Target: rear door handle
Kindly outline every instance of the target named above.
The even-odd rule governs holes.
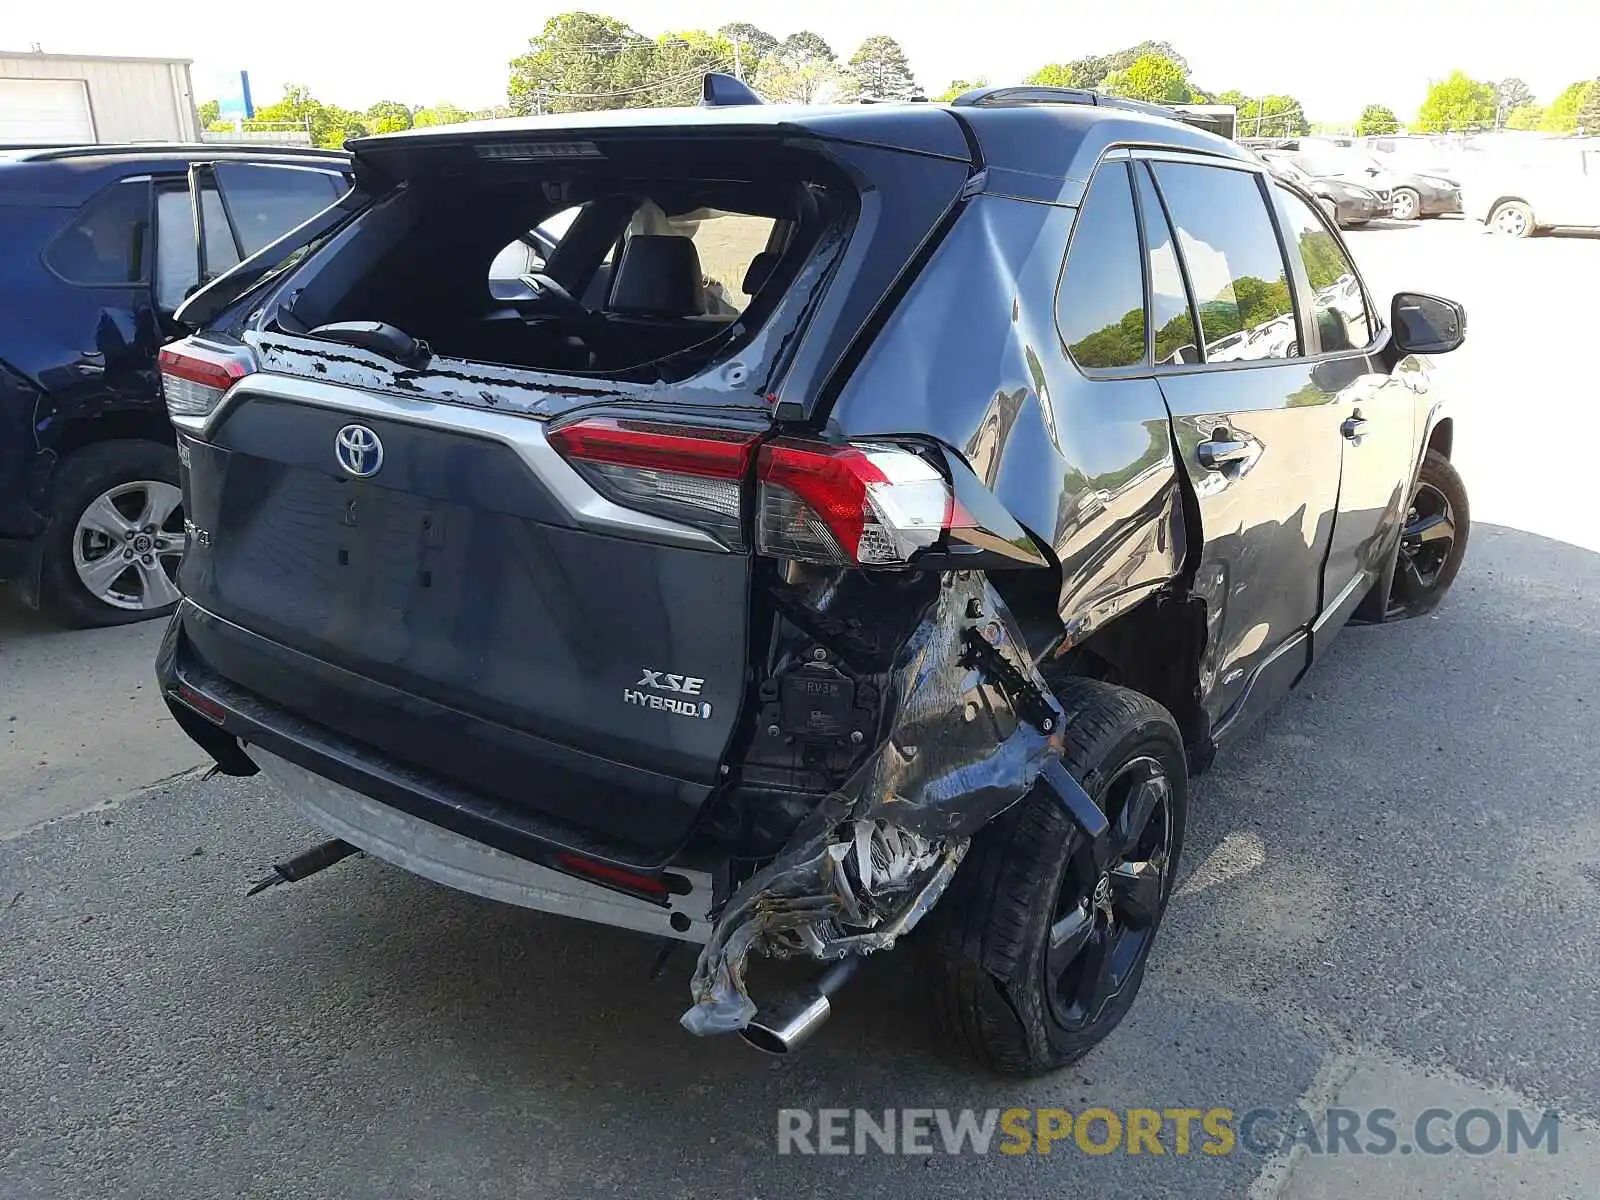
[[[1199,443],[1197,450],[1197,457],[1200,464],[1205,470],[1221,471],[1228,466],[1243,463],[1252,458],[1252,447],[1249,442],[1229,439],[1219,439],[1215,438]]]
[[[1341,423],[1340,431],[1344,438],[1354,441],[1363,436],[1368,430],[1369,422],[1357,413]]]

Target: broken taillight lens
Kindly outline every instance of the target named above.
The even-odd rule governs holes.
[[[550,432],[548,442],[598,491],[619,505],[691,525],[708,533],[733,551],[746,549],[741,516],[741,489],[757,439],[754,433],[617,418],[587,418]]]
[[[757,464],[759,491],[756,544],[759,552],[777,557],[845,566],[899,566],[909,563],[913,555],[937,542],[950,523],[953,507],[951,488],[937,467],[907,447],[868,443],[836,445],[781,438],[762,447]]]
[[[204,417],[209,415],[233,385],[253,371],[254,365],[246,351],[233,352],[203,346],[185,339],[162,349],[158,361],[164,397],[169,414],[174,417]]]

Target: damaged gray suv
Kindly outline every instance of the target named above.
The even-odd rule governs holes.
[[[1179,869],[1192,772],[1303,677],[1344,623],[1426,613],[1450,587],[1468,540],[1468,508],[1427,357],[1462,342],[1462,309],[1422,293],[1397,295],[1384,317],[1318,205],[1233,144],[1149,110],[1082,92],[985,88],[950,103],[795,109],[754,105],[591,113],[417,131],[353,142],[355,187],[343,200],[192,297],[179,316],[196,333],[161,354],[167,403],[178,433],[189,541],[158,673],[173,716],[227,775],[263,774],[335,839],[279,864],[266,882],[293,881],[359,850],[470,893],[698,945],[685,1027],[791,1050],[819,1025],[860,958],[907,939],[927,967],[930,1002],[955,1036],[992,1069],[1033,1074],[1073,1061],[1114,1028],[1132,1004]],[[815,987],[780,1001],[746,982],[753,956],[816,960]]]

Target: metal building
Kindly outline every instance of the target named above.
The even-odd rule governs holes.
[[[0,145],[115,143],[151,141],[199,141],[190,73],[191,60],[56,54],[0,51]]]

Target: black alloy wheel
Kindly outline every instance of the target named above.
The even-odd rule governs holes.
[[[1079,1033],[1096,1022],[1144,962],[1162,911],[1172,859],[1171,784],[1160,761],[1149,756],[1129,760],[1107,784],[1099,802],[1112,826],[1104,848],[1108,860],[1097,865],[1094,845],[1084,841],[1070,859],[1052,921],[1044,965],[1046,994],[1053,1019],[1065,1030]]]
[[[1427,452],[1403,525],[1385,619],[1400,619],[1429,613],[1442,601],[1458,571],[1465,552],[1470,518],[1465,488],[1448,459],[1431,450]]]

